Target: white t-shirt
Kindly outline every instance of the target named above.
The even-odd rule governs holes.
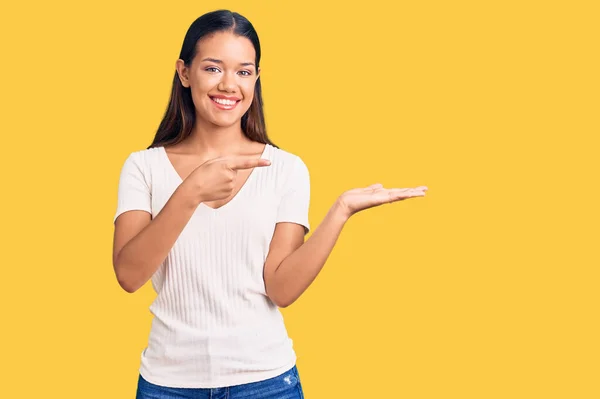
[[[147,347],[142,351],[140,373],[148,382],[169,387],[214,388],[260,381],[279,375],[295,365],[296,355],[279,309],[266,295],[263,277],[263,269],[276,223],[291,222],[303,225],[306,233],[310,229],[308,218],[310,186],[308,169],[300,157],[267,144],[261,157],[272,161],[270,166],[254,168],[244,185],[228,203],[214,210],[201,202],[164,261],[150,280],[157,295],[150,308],[153,318]],[[122,213],[131,210],[144,210],[156,217],[182,180],[171,163],[163,146],[130,153],[122,168],[118,190],[117,208],[114,220]]]

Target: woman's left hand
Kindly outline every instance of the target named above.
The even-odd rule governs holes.
[[[421,186],[414,188],[396,188],[386,189],[380,184],[375,184],[365,188],[357,188],[344,192],[338,199],[338,204],[345,213],[348,218],[359,211],[385,204],[403,200],[410,198],[425,196],[425,192],[428,188],[425,186]]]

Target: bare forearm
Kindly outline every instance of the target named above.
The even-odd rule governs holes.
[[[273,294],[278,298],[281,307],[289,306],[309,287],[323,267],[332,251],[345,223],[349,218],[337,201],[331,208],[322,222],[307,241],[282,261],[274,274],[273,288],[277,291]]]
[[[166,257],[193,214],[199,203],[185,183],[178,187],[162,209],[152,221],[123,247],[118,255],[115,267],[116,273],[121,285],[129,292],[134,292],[146,283],[156,271]]]

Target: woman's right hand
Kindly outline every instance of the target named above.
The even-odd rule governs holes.
[[[241,169],[248,169],[256,167],[262,167],[271,165],[270,160],[264,159],[257,159],[256,156],[249,155],[245,156],[222,157],[210,160],[202,164],[198,167],[185,179],[184,183],[189,184],[193,191],[199,203],[224,199],[228,198],[232,193],[236,185],[237,171]]]

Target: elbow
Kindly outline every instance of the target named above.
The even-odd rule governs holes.
[[[294,300],[291,298],[279,298],[279,299],[272,301],[280,308],[286,308],[290,306],[290,305],[294,303]]]
[[[285,301],[284,301],[277,297],[272,295],[267,294],[268,297],[271,302],[279,308],[285,308],[289,306],[289,303]]]
[[[139,288],[140,287],[136,287],[131,284],[126,282],[127,281],[119,280],[118,278],[118,282],[121,288],[128,293],[131,293],[129,294],[136,292]]]
[[[291,303],[283,297],[279,295],[276,295],[269,290],[267,289],[266,295],[271,302],[279,308],[284,308],[288,307]]]
[[[270,301],[279,308],[286,308],[292,304],[295,300],[294,296],[286,295],[280,287],[274,287],[267,282],[265,286],[266,290],[266,294]]]
[[[133,281],[133,279],[125,275],[121,269],[115,265],[114,269],[117,281],[119,285],[125,292],[130,293],[134,293],[141,287]]]
[[[139,288],[139,287],[133,284],[130,280],[125,278],[121,275],[117,274],[117,281],[119,285],[122,289],[128,293],[132,293],[136,292]]]

